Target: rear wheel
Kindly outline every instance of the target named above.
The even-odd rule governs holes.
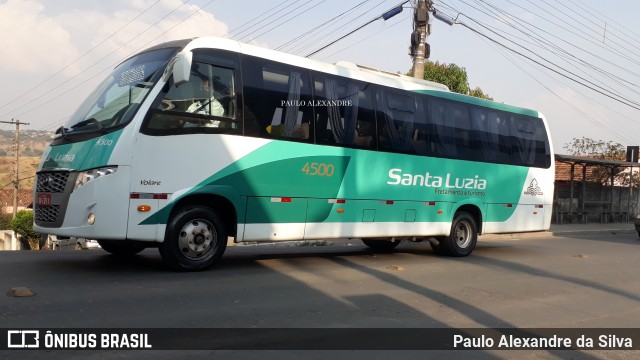
[[[475,248],[477,241],[477,226],[476,221],[473,216],[466,212],[457,212],[454,217],[451,230],[449,236],[445,237],[439,238],[440,242],[437,247],[440,249],[435,252],[441,251],[442,254],[455,257],[462,257],[470,255]]]
[[[389,252],[396,248],[399,244],[401,240],[393,240],[388,238],[386,239],[362,239],[363,243],[370,248],[375,251],[382,252]]]
[[[163,260],[174,270],[187,271],[203,270],[213,265],[224,253],[227,243],[227,233],[223,222],[214,210],[200,206],[188,206],[178,210],[168,224],[164,241],[159,248]]]
[[[123,256],[127,256],[134,255],[142,251],[145,247],[139,244],[134,243],[128,240],[97,240],[102,249],[114,255]]]

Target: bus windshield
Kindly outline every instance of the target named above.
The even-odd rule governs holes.
[[[70,118],[66,124],[58,130],[57,135],[73,134],[78,132],[105,131],[111,128],[128,123],[132,119],[138,108],[160,77],[169,59],[176,53],[177,49],[173,48],[166,48],[143,53],[130,58],[121,64],[91,93]]]

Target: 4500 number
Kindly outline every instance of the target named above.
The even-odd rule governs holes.
[[[329,177],[333,176],[335,169],[333,164],[327,164],[323,163],[311,162],[312,163],[307,162],[301,170],[303,172],[310,176],[325,176]]]

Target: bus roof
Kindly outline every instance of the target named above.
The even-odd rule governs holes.
[[[225,38],[217,37],[197,37],[190,39],[177,40],[157,45],[148,50],[169,47],[178,47],[184,50],[191,50],[201,48],[211,48],[231,51],[285,63],[291,65],[331,74],[347,77],[362,81],[400,89],[422,93],[442,98],[519,114],[537,117],[541,116],[538,111],[456,93],[450,91],[447,86],[439,83],[410,77],[402,74],[389,72],[345,61],[341,61],[335,64],[331,64],[274,50],[248,44]]]

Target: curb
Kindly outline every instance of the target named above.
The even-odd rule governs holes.
[[[636,230],[630,229],[611,228],[607,229],[573,229],[561,230],[523,233],[492,234],[481,235],[478,240],[485,240],[493,238],[502,239],[506,237],[511,238],[526,238],[537,237],[572,236],[595,235],[607,235],[636,234]]]

